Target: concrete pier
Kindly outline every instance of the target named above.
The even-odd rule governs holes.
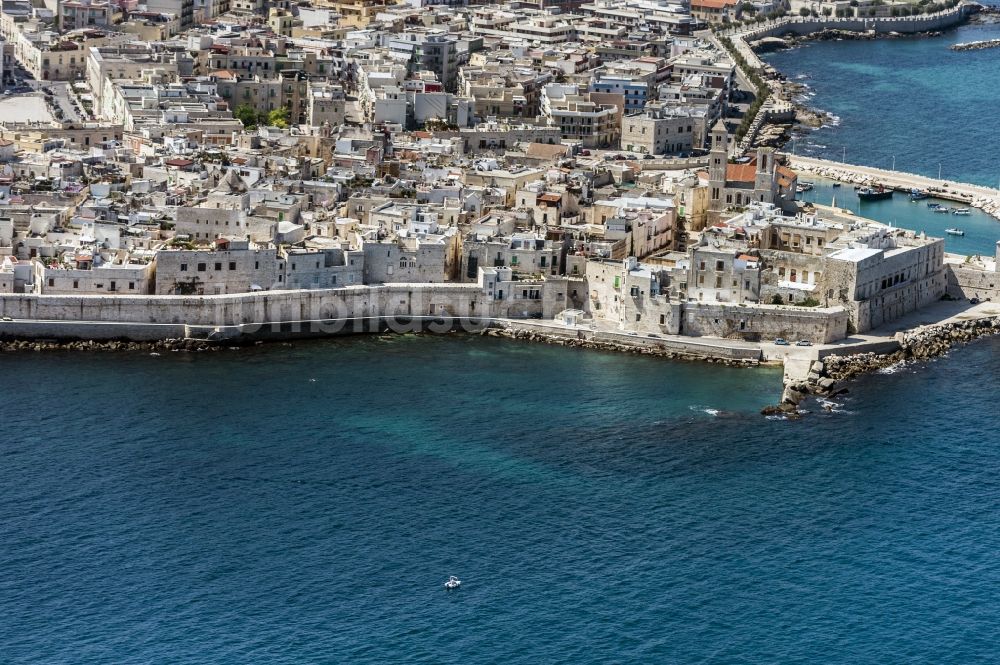
[[[786,154],[793,169],[801,173],[810,173],[848,183],[861,184],[879,183],[894,189],[907,192],[913,189],[930,190],[936,198],[946,199],[981,209],[1000,220],[1000,190],[977,185],[927,177],[908,173]]]

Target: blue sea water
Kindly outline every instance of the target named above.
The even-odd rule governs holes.
[[[1000,186],[1000,134],[994,126],[1000,104],[1000,88],[997,84],[1000,67],[1000,49],[959,52],[949,51],[948,46],[955,43],[1000,38],[1000,23],[965,25],[936,37],[917,37],[869,41],[813,42],[796,48],[767,55],[765,59],[791,79],[807,84],[812,95],[806,103],[837,115],[840,123],[815,130],[795,142],[797,153],[881,168],[891,168],[894,157],[897,170],[994,187]]]
[[[891,200],[861,202],[853,187],[847,184],[834,188],[834,181],[802,173],[800,180],[814,182],[814,189],[798,195],[800,200],[826,205],[835,205],[840,208],[849,210],[855,214],[899,227],[926,233],[930,236],[944,238],[946,251],[966,255],[979,254],[993,256],[996,250],[996,244],[1000,239],[1000,221],[980,210],[971,207],[969,216],[936,213],[927,206],[927,202],[936,202],[945,207],[952,208],[964,207],[959,203],[938,199],[930,199],[912,202],[906,194],[896,193]],[[949,235],[945,231],[950,228],[958,228],[965,232],[964,236]]]
[[[458,336],[349,339],[201,354],[29,354],[0,356],[5,382],[0,419],[0,661],[7,663],[964,663],[997,661],[1000,618],[999,390],[1000,340],[982,341],[937,361],[859,380],[833,414],[815,413],[801,421],[768,421],[757,410],[778,398],[781,370],[729,368]],[[465,581],[457,593],[441,588],[450,573]]]

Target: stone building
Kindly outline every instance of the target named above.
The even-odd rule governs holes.
[[[261,246],[248,241],[220,241],[211,249],[185,250],[160,250],[156,256],[156,283],[155,294],[160,295],[211,295],[248,292],[284,288],[283,262],[279,260],[276,248]]]
[[[790,211],[794,209],[795,173],[777,164],[773,150],[766,148],[758,149],[755,158],[746,163],[728,163],[728,133],[721,119],[712,130],[709,163],[709,178],[710,200],[708,220],[709,224],[719,221],[725,210],[742,208],[752,203],[768,203]]]
[[[853,330],[863,332],[876,328],[941,299],[947,289],[947,276],[944,269],[944,239],[918,236],[911,231],[881,228],[867,233],[862,237],[853,239],[825,257],[824,277],[819,286],[825,303],[842,305],[848,310]]]
[[[633,256],[623,260],[593,259],[587,261],[586,270],[589,297],[588,308],[595,320],[610,324],[622,329],[648,333],[678,334],[680,330],[682,303],[669,298],[669,281],[667,272],[652,266],[640,264]]]

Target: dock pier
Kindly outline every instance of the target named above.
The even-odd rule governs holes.
[[[1000,221],[1000,189],[922,176],[915,174],[850,164],[828,160],[805,157],[785,153],[791,168],[801,173],[809,173],[847,183],[867,185],[880,184],[898,191],[908,192],[914,189],[930,192],[934,197],[960,203],[967,206],[979,208]]]

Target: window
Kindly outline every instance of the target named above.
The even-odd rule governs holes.
[[[229,261],[229,270],[232,271],[236,270],[236,263],[235,261],[231,261],[230,263]]]
[[[724,261],[719,260],[721,261],[716,261],[715,271],[720,272],[724,270]]]
[[[111,281],[109,285],[109,290],[112,291],[116,291],[116,283],[115,281]]]
[[[49,278],[48,281],[48,286],[50,287],[54,287],[54,280],[53,278]]]
[[[73,280],[73,288],[76,289],[79,287],[79,284],[78,280]]]
[[[255,261],[255,270],[259,270],[259,261]]]
[[[220,262],[216,262],[214,266],[215,271],[221,271],[222,269],[222,263]]]
[[[135,283],[133,282],[129,282],[129,290],[134,290],[135,288]]]
[[[183,272],[187,271],[188,267],[186,263],[181,263],[179,267],[179,269],[182,273]]]
[[[206,263],[198,263],[197,268],[198,272],[205,272],[206,270]]]

